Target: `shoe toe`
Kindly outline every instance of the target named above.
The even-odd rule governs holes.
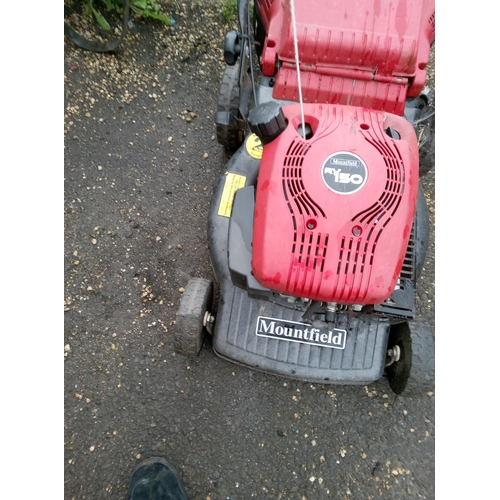
[[[130,500],[187,500],[187,495],[183,487],[182,482],[175,469],[164,460],[160,458],[152,458],[143,462],[136,467],[133,472],[130,484],[128,498]]]

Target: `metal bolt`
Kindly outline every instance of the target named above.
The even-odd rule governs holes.
[[[203,320],[203,326],[207,327],[208,324],[213,324],[215,320],[215,317],[211,315],[212,314],[208,311],[206,311]]]
[[[389,359],[385,366],[387,367],[400,360],[401,355],[401,351],[400,346],[396,345],[387,350],[387,356]]]

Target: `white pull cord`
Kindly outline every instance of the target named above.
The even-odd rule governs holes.
[[[306,132],[303,104],[301,82],[300,71],[300,67],[298,47],[298,40],[295,15],[294,0],[290,0],[293,34],[294,43],[295,61],[297,73],[298,88],[299,94],[299,100],[301,113],[302,127],[302,136],[305,140],[306,136]]]

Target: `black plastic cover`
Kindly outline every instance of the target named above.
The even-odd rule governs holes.
[[[252,273],[251,265],[252,251],[253,217],[255,202],[255,191],[254,186],[248,186],[238,190],[235,194],[234,201],[229,224],[228,241],[228,261],[230,274],[233,284],[248,291],[250,297],[268,297],[272,292],[258,283]]]

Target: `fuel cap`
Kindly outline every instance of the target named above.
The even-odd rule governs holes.
[[[261,140],[263,145],[272,141],[282,133],[287,128],[287,122],[281,107],[276,101],[270,101],[260,104],[251,110],[248,116],[248,121],[251,131],[257,135]]]

